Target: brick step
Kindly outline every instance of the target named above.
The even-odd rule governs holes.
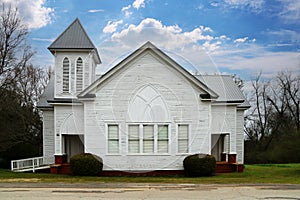
[[[70,164],[68,163],[64,163],[66,164],[55,164],[50,166],[50,173],[53,174],[65,174],[69,175],[73,174],[71,173]]]

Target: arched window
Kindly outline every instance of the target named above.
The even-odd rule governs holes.
[[[70,65],[69,60],[68,58],[64,58],[63,63],[63,93],[69,93],[69,85],[70,87],[69,79],[70,73],[69,75],[70,69]]]
[[[76,64],[76,92],[78,92],[82,91],[83,87],[83,62],[82,58],[78,58]]]

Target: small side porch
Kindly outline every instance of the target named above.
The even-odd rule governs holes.
[[[243,164],[239,164],[237,161],[237,154],[233,152],[230,152],[231,147],[230,142],[230,134],[228,133],[221,133],[217,134],[212,134],[211,139],[211,146],[212,148],[211,153],[216,159],[216,173],[224,173],[239,172],[243,172],[244,166]]]
[[[61,145],[60,150],[63,152],[58,154],[54,155],[54,164],[50,166],[50,172],[53,174],[71,174],[70,163],[70,158],[75,155],[82,153],[84,153],[84,135],[82,134],[62,134],[61,141]]]

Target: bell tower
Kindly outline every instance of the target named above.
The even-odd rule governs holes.
[[[60,34],[58,38],[48,47],[49,51],[53,54],[55,58],[54,75],[55,82],[54,91],[54,98],[57,99],[64,98],[71,99],[76,98],[77,95],[95,80],[95,71],[96,65],[102,63],[99,55],[97,49],[92,42],[77,17],[66,30]]]

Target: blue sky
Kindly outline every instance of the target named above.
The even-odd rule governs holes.
[[[0,0],[9,3],[16,4],[19,8],[20,14],[24,19],[31,31],[29,41],[37,53],[33,60],[34,64],[41,66],[53,65],[53,56],[48,52],[47,48],[51,43],[74,19],[78,17],[100,53],[103,64],[98,67],[98,72],[105,72],[117,59],[122,57],[149,40],[158,47],[167,52],[181,63],[189,63],[184,66],[191,72],[198,71],[202,73],[213,73],[217,72],[240,75],[244,80],[249,80],[261,71],[264,77],[270,77],[282,70],[288,70],[299,74],[300,62],[300,0],[195,0],[191,1],[173,0],[81,0]]]

